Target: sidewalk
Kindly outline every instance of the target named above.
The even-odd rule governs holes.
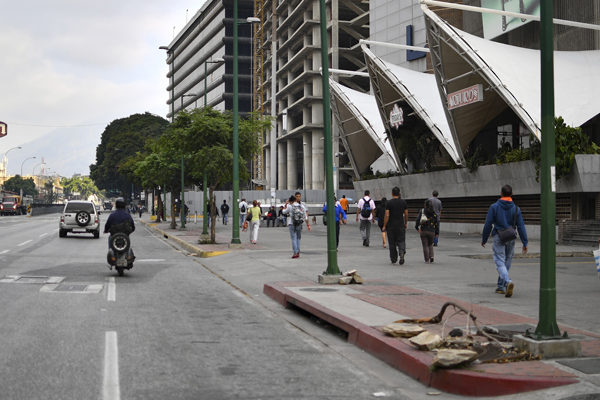
[[[241,246],[230,249],[231,227],[217,224],[217,244],[198,244],[202,223],[187,223],[186,230],[170,229],[169,222],[157,224],[150,222],[146,214],[142,221],[190,252],[204,258],[227,254],[227,262],[252,255],[267,257],[270,262],[293,272],[282,281],[278,272],[273,283],[267,273],[261,272],[264,293],[285,307],[298,307],[348,333],[348,341],[426,385],[451,393],[473,396],[495,396],[519,393],[577,383],[600,374],[600,339],[597,309],[583,305],[583,298],[577,299],[579,291],[596,298],[600,282],[589,282],[590,278],[598,279],[592,271],[591,249],[580,246],[557,246],[557,255],[575,259],[565,262],[574,279],[585,280],[590,285],[584,287],[563,279],[563,286],[569,286],[568,295],[560,290],[561,300],[567,305],[560,309],[570,325],[560,324],[561,332],[567,330],[570,336],[581,340],[582,353],[580,358],[564,360],[523,361],[507,363],[473,363],[467,368],[431,371],[430,366],[434,352],[419,351],[406,340],[383,335],[382,327],[399,319],[433,317],[445,302],[451,301],[465,308],[477,317],[478,325],[514,331],[534,330],[537,324],[534,302],[539,288],[535,289],[536,261],[529,259],[539,253],[540,242],[530,242],[528,258],[515,259],[515,264],[522,263],[514,273],[519,275],[515,297],[510,300],[493,293],[495,278],[490,248],[481,248],[479,236],[443,234],[436,252],[436,264],[419,264],[420,246],[414,233],[407,234],[407,262],[405,266],[390,265],[385,250],[378,247],[380,234],[378,229],[372,229],[371,248],[362,248],[358,243],[358,228],[351,223],[344,227],[339,253],[340,264],[355,266],[366,281],[363,285],[318,285],[315,279],[325,254],[323,244],[326,228],[317,224],[310,233],[304,231],[302,256],[299,261],[289,259],[289,236],[286,228],[260,228],[259,245],[248,244],[247,232],[240,232]],[[445,334],[455,327],[466,328],[466,315],[451,316],[445,324],[421,324],[429,331],[440,334],[443,328]],[[258,275],[262,265],[248,266],[248,274]],[[453,315],[450,308],[443,317]],[[574,257],[588,257],[579,261]],[[458,270],[466,277],[461,279]]]

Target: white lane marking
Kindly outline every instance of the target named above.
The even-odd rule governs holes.
[[[117,332],[113,331],[107,331],[105,337],[104,373],[103,380],[103,400],[120,400],[119,370],[118,357],[118,349]]]
[[[0,255],[3,254],[5,254],[9,252],[11,250],[2,250],[4,251],[0,251]]]
[[[32,242],[32,240],[28,240],[24,242],[17,245],[17,247],[20,247],[25,245],[31,242]]]
[[[116,285],[115,278],[113,277],[109,277],[108,287],[107,294],[107,300],[115,302],[116,300]]]
[[[44,233],[39,236],[40,238],[45,236],[49,234],[48,233]]]

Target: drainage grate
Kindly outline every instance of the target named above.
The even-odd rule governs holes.
[[[37,284],[56,284],[61,282],[65,279],[64,277],[48,276],[28,276],[12,275],[8,275],[0,279],[0,283],[14,283]]]
[[[52,292],[57,293],[65,293],[88,294],[95,294],[99,293],[103,290],[104,284],[96,284],[74,283],[64,283],[62,284],[48,284],[41,287],[40,292],[48,293]]]
[[[561,364],[579,371],[585,374],[600,374],[600,358],[592,358],[588,359],[564,360],[556,361]]]

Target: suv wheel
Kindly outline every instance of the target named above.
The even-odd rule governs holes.
[[[79,211],[76,215],[76,221],[79,226],[85,226],[89,223],[91,218],[89,213],[85,211]]]

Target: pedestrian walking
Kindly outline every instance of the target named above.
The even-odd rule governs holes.
[[[342,197],[339,202],[340,202],[341,207],[342,207],[346,214],[350,211],[349,210],[348,208],[349,204],[348,200],[345,195],[342,195]]]
[[[482,234],[482,240],[481,244],[484,248],[491,232],[493,243],[493,258],[497,268],[498,276],[496,293],[505,295],[505,297],[511,297],[514,292],[515,285],[509,277],[509,272],[514,254],[515,243],[517,235],[517,231],[523,246],[522,251],[525,255],[527,251],[528,240],[526,231],[520,208],[515,205],[512,198],[512,187],[509,185],[504,185],[501,190],[501,198],[489,207],[488,212]]]
[[[228,219],[229,206],[226,202],[226,200],[223,200],[223,203],[220,208],[221,209],[222,219],[223,225],[227,225]]]
[[[241,227],[246,219],[247,214],[248,210],[248,203],[247,203],[245,198],[241,198],[243,199],[239,202],[239,209],[240,223],[240,227]]]
[[[390,260],[394,265],[397,260],[401,266],[405,261],[406,245],[405,239],[408,220],[408,207],[406,201],[401,198],[400,190],[397,186],[392,189],[392,199],[388,200],[386,204],[386,211],[382,231],[387,233]]]
[[[285,207],[282,213],[287,216],[287,224],[289,228],[293,252],[292,258],[299,258],[300,254],[300,247],[302,228],[303,223],[306,221],[307,229],[310,233],[311,228],[309,222],[309,215],[305,205],[301,202],[301,193],[296,191],[295,195],[290,197],[286,202]]]
[[[369,247],[370,231],[371,225],[374,221],[375,217],[375,205],[374,201],[370,197],[370,190],[365,190],[363,198],[359,200],[358,205],[356,216],[356,221],[360,221],[359,225],[361,236],[363,240],[363,246]]]
[[[437,190],[433,190],[432,195],[433,196],[427,200],[431,200],[433,207],[434,210],[437,215],[437,219],[438,231],[434,238],[433,246],[436,247],[438,246],[439,238],[439,230],[441,217],[442,207],[443,209],[441,200],[437,199],[439,194]]]
[[[422,244],[425,263],[434,263],[434,239],[439,233],[438,217],[434,209],[433,203],[430,198],[424,202],[424,208],[419,211],[415,223],[415,228],[419,233]]]
[[[378,205],[376,205],[375,214],[377,223],[380,229],[382,237],[383,248],[386,248],[387,236],[386,232],[383,231],[383,226],[385,217],[385,213],[387,201],[386,197],[383,197],[380,201]]]
[[[255,199],[252,206],[248,211],[248,215],[250,226],[250,241],[252,244],[256,244],[258,239],[258,233],[260,225],[261,212],[261,208],[259,207],[258,203]]]
[[[340,203],[336,201],[334,212],[335,210],[336,232],[336,250],[339,244],[340,225],[340,221],[344,224],[346,224],[347,218],[346,212],[343,209]],[[325,213],[327,213],[327,204],[325,203],[322,210]]]

